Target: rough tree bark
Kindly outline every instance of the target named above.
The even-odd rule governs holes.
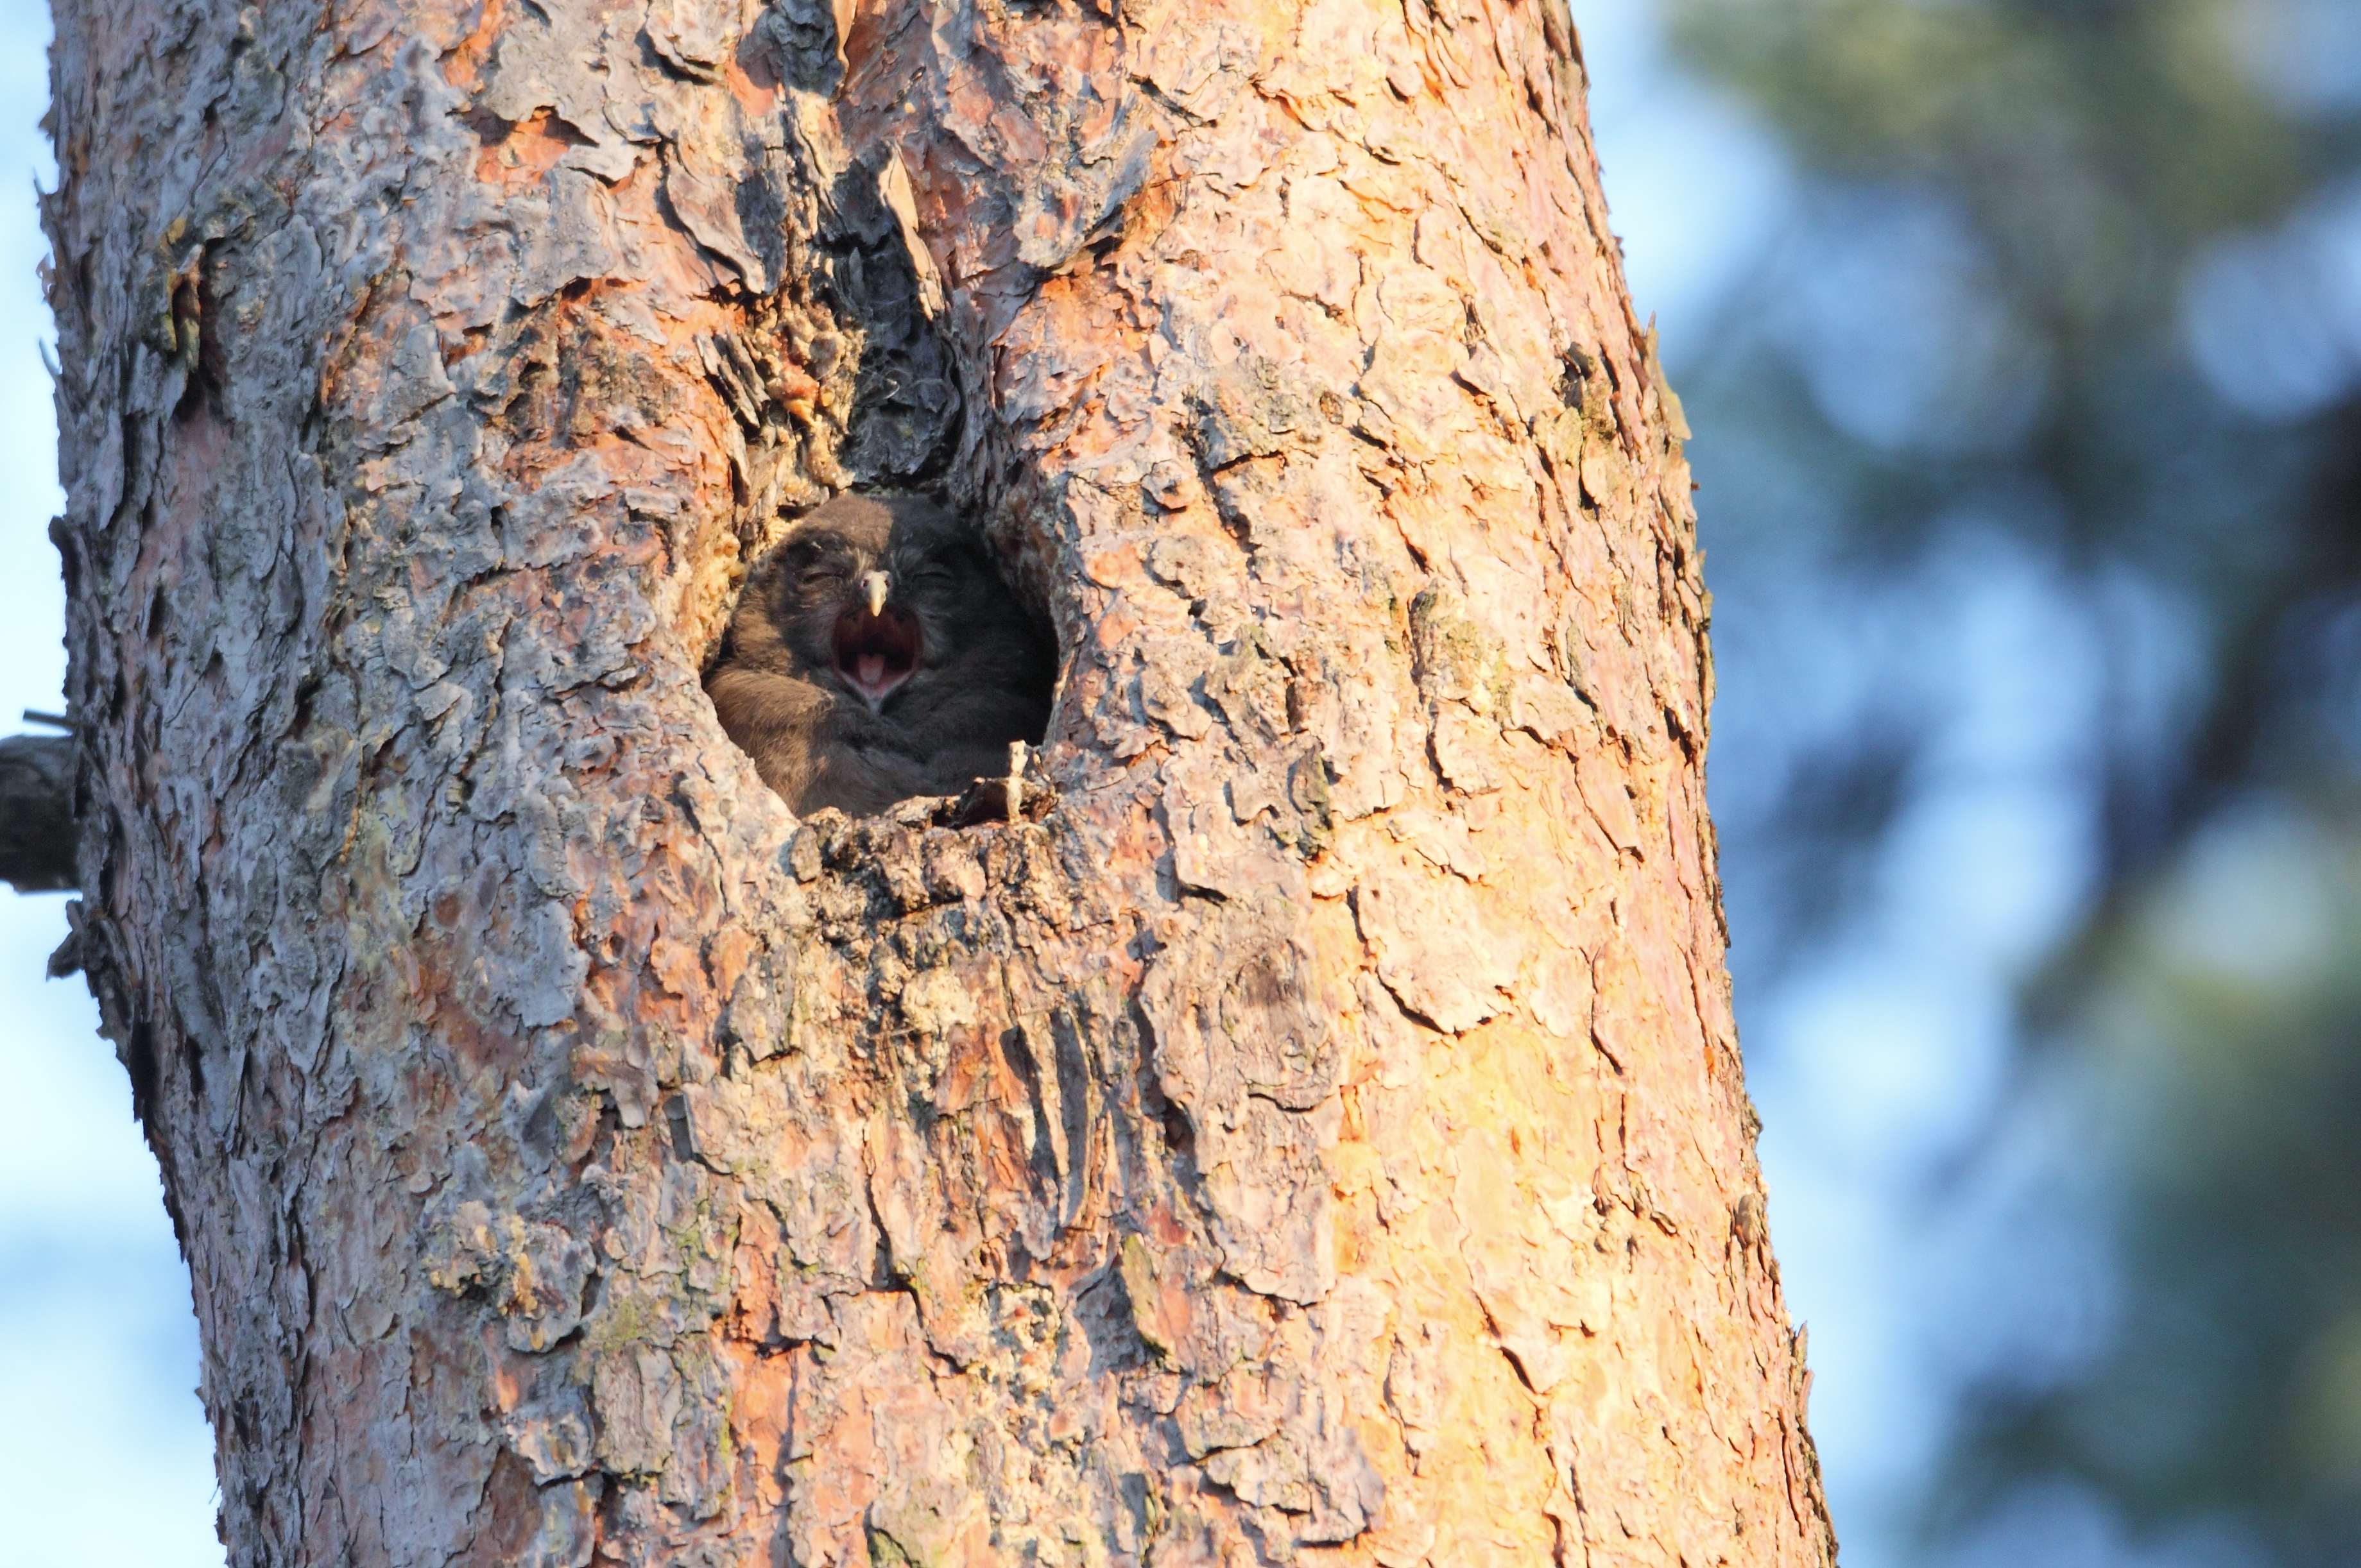
[[[84,817],[74,939],[155,1149],[192,1277],[234,1563],[1822,1563],[1833,1554],[1764,1216],[1730,1009],[1701,762],[1710,674],[1679,413],[1628,304],[1588,142],[1577,44],[1554,0],[339,0],[332,6],[60,0],[50,227],[68,515],[60,521]],[[1065,649],[1043,820],[957,831],[901,815],[796,824],[721,734],[697,681],[744,564],[795,510],[846,486],[928,488],[974,511]]]

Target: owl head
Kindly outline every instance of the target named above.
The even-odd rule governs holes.
[[[752,590],[764,595],[766,611],[799,673],[881,713],[958,665],[980,641],[994,637],[1019,611],[978,537],[950,514],[923,499],[844,494],[802,519],[766,560]]]

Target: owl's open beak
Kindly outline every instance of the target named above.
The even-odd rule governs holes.
[[[887,580],[884,573],[864,573],[861,582],[864,602],[848,606],[837,620],[833,634],[834,670],[840,679],[875,711],[916,673],[923,652],[919,623],[906,609],[887,606]]]

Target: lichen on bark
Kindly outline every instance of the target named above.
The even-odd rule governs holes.
[[[1701,768],[1711,668],[1678,411],[1627,302],[1582,110],[1579,52],[1557,1],[1066,4],[658,0],[605,8],[366,0],[315,13],[73,0],[59,9],[53,236],[73,709],[85,799],[74,948],[131,1076],[192,1269],[236,1563],[1824,1562],[1832,1552],[1763,1212],[1729,1002]],[[973,513],[1065,650],[1041,817],[958,829],[925,802],[874,820],[793,819],[724,738],[697,684],[739,577],[796,510],[845,487],[924,487]]]

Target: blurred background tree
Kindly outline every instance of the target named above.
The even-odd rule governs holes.
[[[1938,1050],[1909,1127],[1894,1222],[1945,1239],[1898,1249],[1925,1277],[1901,1310],[1917,1314],[1928,1438],[1876,1498],[1848,1507],[1841,1431],[1829,1468],[1852,1562],[1978,1559],[2349,1563],[2361,1553],[2361,5],[2350,0],[1666,0],[1671,47],[1769,146],[1757,155],[1780,192],[1748,255],[1666,337],[1691,422],[1722,676],[1712,764],[1748,1039],[1795,1122],[1795,1057],[1818,1056],[1822,1078],[1891,1071],[1906,1041],[1829,1050],[1828,1035],[1877,1034],[1877,1018],[1826,1003],[1877,952],[1946,939],[1931,883],[1996,884],[1979,918],[1998,1050]],[[1630,203],[1611,150],[1606,176],[1620,218]]]

